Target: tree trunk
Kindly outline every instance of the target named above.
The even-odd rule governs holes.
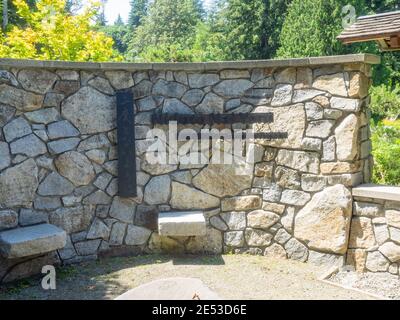
[[[3,0],[3,17],[2,28],[5,33],[8,23],[8,0]]]

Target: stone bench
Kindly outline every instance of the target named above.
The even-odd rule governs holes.
[[[380,199],[385,200],[396,201],[400,202],[400,187],[386,186],[382,185],[368,184],[364,184],[357,187],[353,188],[353,197],[359,197],[375,199]]]
[[[12,259],[38,255],[54,251],[65,247],[66,243],[66,232],[63,230],[53,225],[47,224],[14,229],[6,231],[0,232],[0,252],[3,257],[8,259]]]
[[[192,236],[204,236],[206,233],[206,223],[205,218],[203,212],[165,212],[159,214],[158,224],[159,234],[161,236],[181,236],[185,237]]]

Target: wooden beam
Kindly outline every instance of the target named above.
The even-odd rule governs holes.
[[[400,50],[400,39],[398,35],[395,35],[390,37],[389,46],[392,49],[399,48]]]

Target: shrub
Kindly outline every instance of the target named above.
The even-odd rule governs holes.
[[[400,85],[398,84],[393,88],[392,88],[383,84],[375,87],[371,87],[370,93],[371,97],[370,109],[374,117],[379,119],[386,118],[393,120],[395,120],[399,117],[400,113]]]

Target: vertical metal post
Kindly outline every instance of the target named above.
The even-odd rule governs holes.
[[[123,90],[116,93],[117,101],[117,125],[118,147],[118,185],[119,189],[118,193],[120,197],[137,197],[136,159],[135,140],[135,117],[133,101],[133,94],[131,90]]]

